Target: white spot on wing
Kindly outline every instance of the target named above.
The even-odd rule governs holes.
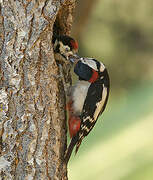
[[[89,116],[87,116],[84,120],[83,118],[83,122],[84,122],[88,121],[92,123],[93,121],[94,123],[94,119]]]
[[[95,105],[97,106],[96,110],[94,114],[94,119],[96,120],[99,114],[103,107],[106,100],[107,94],[107,88],[103,85],[102,97],[101,101],[100,101]]]
[[[85,126],[81,129],[87,132],[89,132],[91,130],[87,127]]]

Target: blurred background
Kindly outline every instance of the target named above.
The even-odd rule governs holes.
[[[93,57],[103,62],[106,66],[109,72],[111,81],[111,88],[109,100],[105,111],[99,119],[91,133],[85,138],[76,156],[72,155],[68,168],[69,180],[153,180],[153,0],[147,0],[143,1],[137,0],[83,0],[85,1],[78,0],[78,4],[76,9],[72,34],[79,42],[79,54],[82,56]]]

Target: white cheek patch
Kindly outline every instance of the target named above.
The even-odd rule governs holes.
[[[86,64],[87,65],[96,71],[98,71],[96,62],[95,62],[93,58],[81,58],[82,63]],[[106,69],[105,68],[104,64],[100,62],[100,72],[102,72]]]
[[[82,62],[90,67],[96,71],[98,71],[97,66],[95,60],[94,62],[92,58],[81,58],[81,60]]]
[[[63,45],[63,43],[61,42],[59,42],[60,46],[59,49],[61,54],[66,55],[64,56],[68,56],[73,52],[70,51],[70,47],[67,45]]]

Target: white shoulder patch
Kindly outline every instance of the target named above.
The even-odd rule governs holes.
[[[107,97],[107,92],[108,94],[107,89],[103,84],[102,98],[101,101],[100,101],[95,105],[97,106],[96,110],[94,114],[94,119],[97,119],[98,116],[103,107]]]
[[[101,66],[100,64],[100,72],[103,72],[105,69],[105,67],[103,63],[101,62],[100,61]]]

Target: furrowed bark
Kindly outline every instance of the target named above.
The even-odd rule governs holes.
[[[60,179],[67,179],[67,168],[63,161],[64,153],[66,149],[66,114],[65,101],[66,103],[64,88],[61,76],[59,72],[59,68],[56,63],[54,56],[52,45],[52,37],[53,33],[60,34],[70,34],[72,19],[72,13],[75,6],[75,1],[73,0],[66,1],[54,0],[40,0],[42,1],[30,0],[17,1],[11,0],[1,1],[0,8],[0,177],[3,179],[46,179]],[[54,25],[58,23],[58,27]]]

